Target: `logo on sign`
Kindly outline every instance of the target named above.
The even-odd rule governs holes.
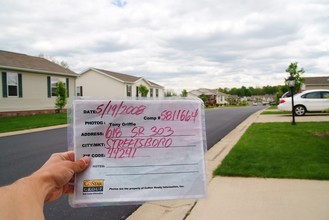
[[[102,179],[96,179],[92,180],[84,180],[83,183],[83,191],[84,193],[88,193],[103,192],[104,186],[104,180]]]

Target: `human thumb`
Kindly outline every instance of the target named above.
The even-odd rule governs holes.
[[[80,169],[76,171],[79,172],[80,172],[86,169],[89,165],[91,160],[90,157],[85,156],[81,158],[77,161],[77,162],[79,166]]]

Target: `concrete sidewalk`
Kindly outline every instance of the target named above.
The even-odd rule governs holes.
[[[238,220],[244,219],[257,220],[290,220],[294,219],[303,220],[329,220],[329,181],[292,180],[288,179],[273,179],[251,178],[239,178],[215,177],[208,186],[209,193],[207,198],[199,200],[186,220],[198,220],[202,219],[213,220],[217,219]]]
[[[263,114],[265,115],[260,115],[256,118],[255,122],[257,123],[268,122],[292,122],[292,117],[291,115],[281,114],[267,114],[269,115]],[[310,122],[325,121],[329,121],[329,114],[308,114],[305,116],[297,116],[295,117],[295,121],[296,123],[301,122]]]
[[[209,150],[206,155],[207,165],[208,193],[208,198],[197,200],[186,200],[155,202],[149,202],[144,204],[127,219],[130,220],[197,220],[201,219],[205,220],[226,219],[251,219],[255,220],[272,219],[288,220],[295,219],[306,219],[329,220],[329,181],[298,180],[282,179],[249,178],[227,177],[218,177],[212,178],[212,172],[217,167],[248,128],[254,122],[260,123],[273,122],[292,122],[292,117],[288,115],[273,114],[271,115],[260,115],[261,110],[251,116],[232,131],[224,138]],[[321,114],[300,117],[296,117],[296,123],[304,121],[329,121],[329,114]]]

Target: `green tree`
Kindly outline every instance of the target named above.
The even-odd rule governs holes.
[[[165,91],[164,97],[165,96],[166,97],[170,97],[177,96],[177,95],[174,91],[170,90],[169,90]]]
[[[223,88],[218,88],[218,91],[231,95],[236,95],[240,97],[246,96],[248,97],[253,96],[272,95],[278,94],[279,90],[280,89],[281,89],[283,93],[289,90],[289,87],[286,85],[271,86],[267,85],[268,86],[259,87],[253,88],[255,87],[249,87],[243,86],[239,88],[234,88],[228,89],[230,88],[221,89]]]
[[[226,94],[229,94],[230,90],[229,88],[218,88],[218,91]]]
[[[260,87],[256,87],[254,90],[255,95],[254,93],[254,95],[260,96],[258,95],[263,95],[263,91]]]
[[[228,96],[230,97],[227,97],[226,101],[228,101],[229,105],[237,105],[238,104],[238,100],[237,97],[232,96]]]
[[[147,95],[149,91],[149,90],[146,86],[142,85],[141,84],[138,88],[138,90],[141,94],[142,97],[147,97]]]
[[[231,88],[229,94],[234,95],[238,95],[239,91],[238,90],[240,89],[233,87],[235,88]]]
[[[252,87],[250,87],[248,88],[250,95],[251,96],[255,95],[255,89]]]
[[[295,78],[295,91],[300,91],[302,83],[303,83],[305,79],[300,76],[304,73],[305,73],[304,69],[302,68],[298,70],[298,62],[294,62],[296,63],[291,63],[286,70],[290,75],[291,76]],[[288,78],[285,78],[285,83],[287,83]]]
[[[62,60],[59,64],[63,67],[67,69],[69,69],[69,66],[67,62],[63,61]]]
[[[207,100],[208,102],[208,97],[204,94],[202,94],[198,97],[206,104]]]
[[[188,93],[186,89],[183,89],[181,93],[181,97],[187,97],[188,95]]]
[[[66,62],[62,60],[63,61],[59,61],[52,57],[47,55],[45,55],[41,53],[40,55],[39,53],[39,57],[42,58],[46,59],[54,63],[63,67],[67,69],[69,69],[69,64]]]
[[[251,96],[250,90],[244,86],[242,86],[240,90],[239,95],[241,97],[247,96]]]
[[[60,112],[67,103],[66,91],[65,84],[63,82],[59,81],[57,84],[57,90],[56,88],[57,97],[55,103],[56,109],[57,107],[58,112]]]

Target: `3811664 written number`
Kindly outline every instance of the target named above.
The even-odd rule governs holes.
[[[188,110],[165,110],[161,112],[161,120],[166,121],[184,121],[186,122],[191,121],[195,122],[199,113],[199,109],[197,109],[192,111]]]

